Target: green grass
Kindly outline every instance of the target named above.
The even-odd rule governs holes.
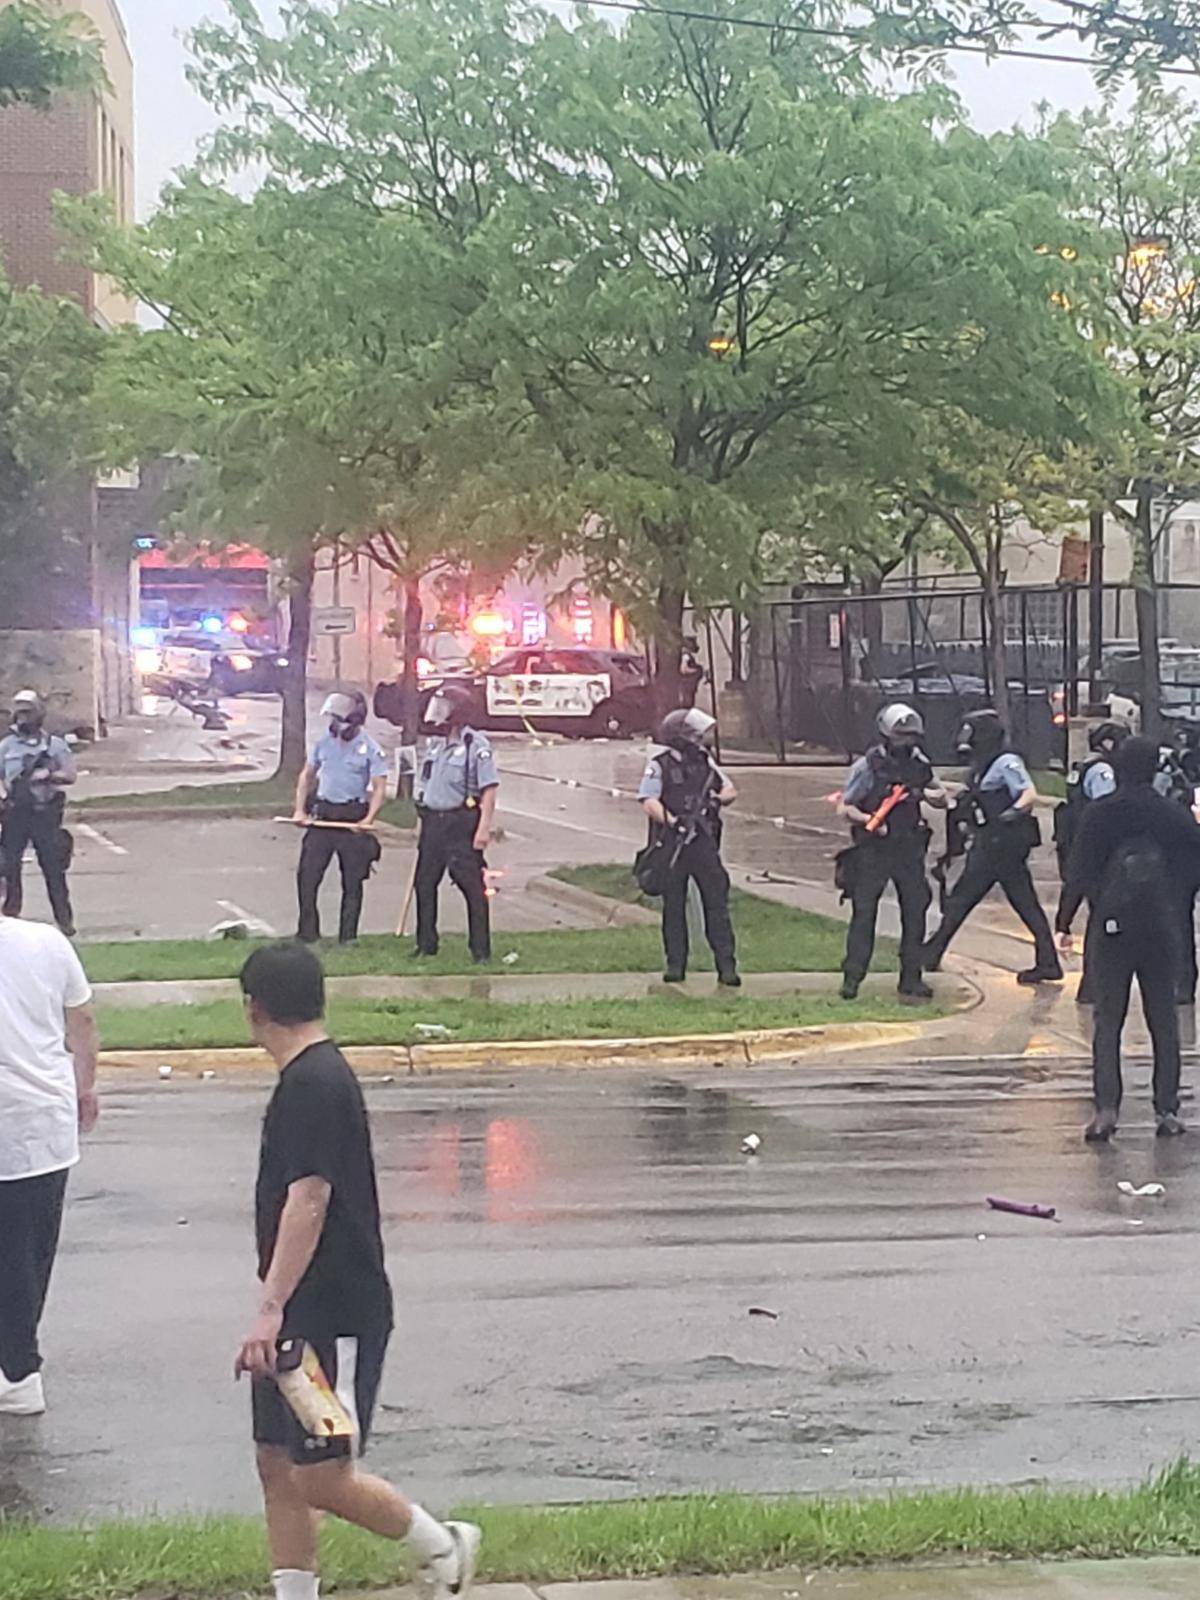
[[[559,1581],[681,1574],[725,1574],[791,1567],[847,1567],[868,1564],[1053,1557],[1113,1557],[1200,1554],[1200,1478],[1195,1467],[1183,1462],[1139,1488],[1106,1492],[1066,1489],[932,1491],[905,1496],[869,1499],[700,1497],[589,1504],[560,1508],[464,1508],[485,1529],[480,1575],[486,1581]],[[267,1563],[260,1521],[224,1517],[113,1522],[82,1530],[0,1523],[0,1600],[119,1600],[136,1595],[218,1597],[263,1589]],[[343,1526],[329,1525],[322,1538],[325,1592],[394,1584],[398,1568],[396,1547]]]
[[[738,939],[740,963],[745,971],[834,971],[841,965],[846,927],[835,919],[797,910],[735,889],[730,899]],[[657,926],[511,933],[499,928],[493,936],[497,957],[517,952],[516,973],[658,971],[662,963],[661,935]],[[92,982],[105,982],[236,976],[253,944],[240,941],[138,941],[82,943],[79,950]],[[365,937],[346,950],[333,946],[322,952],[327,972],[332,976],[428,973],[438,975],[471,973],[475,970],[463,938],[445,939],[439,956],[417,965],[410,959],[411,941],[379,935]],[[561,875],[573,882],[608,883],[620,898],[636,898],[636,887],[626,866],[564,869]],[[885,969],[895,967],[895,942],[879,939],[875,966]],[[503,925],[505,904],[500,900],[497,919]]]
[[[669,992],[640,999],[600,999],[535,1002],[498,1002],[482,999],[370,1001],[337,999],[330,1004],[329,1027],[342,1045],[406,1044],[419,1042],[417,1024],[441,1024],[450,1030],[449,1042],[608,1038],[717,1033],[748,1029],[825,1025],[834,1022],[912,1020],[916,1013],[893,998],[868,996],[849,1004],[837,998],[833,974],[828,995],[758,998],[735,994],[681,994]],[[231,1000],[188,1005],[100,1006],[98,1021],[106,1050],[239,1047],[248,1043],[241,1003]],[[919,1011],[920,1016],[944,1014],[932,1006]]]
[[[179,785],[169,789],[121,795],[96,796],[80,801],[76,809],[82,813],[99,810],[145,811],[166,808],[188,808],[196,811],[260,813],[291,815],[295,794],[295,780],[274,776],[265,779],[215,784]],[[381,813],[382,819],[397,827],[412,828],[416,821],[415,807],[410,799],[395,799],[387,802]]]

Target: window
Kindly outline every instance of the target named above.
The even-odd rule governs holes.
[[[1010,591],[1006,597],[1005,635],[1008,640],[1020,640],[1022,636],[1022,620],[1023,616],[1029,640],[1061,639],[1063,631],[1063,601],[1061,592],[1054,590]]]

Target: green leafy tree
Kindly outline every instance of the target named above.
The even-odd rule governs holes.
[[[0,556],[11,556],[22,538],[33,537],[53,483],[65,472],[88,462],[91,442],[89,404],[97,368],[101,337],[72,302],[47,297],[36,290],[17,290],[0,274]]]
[[[45,109],[57,89],[89,90],[101,88],[105,80],[97,38],[87,19],[78,14],[54,15],[38,4],[21,0],[0,10],[0,110],[20,103]]]
[[[1162,535],[1169,519],[1155,513],[1155,505],[1190,496],[1200,478],[1200,138],[1200,116],[1190,101],[1152,87],[1142,93],[1128,117],[1106,108],[1056,120],[1048,134],[1071,173],[1073,199],[1063,228],[1100,239],[1105,275],[1095,317],[1111,369],[1125,391],[1132,425],[1111,434],[1100,474],[1107,507],[1130,528],[1142,679],[1140,695],[1145,728],[1157,729],[1161,697],[1157,587]]]

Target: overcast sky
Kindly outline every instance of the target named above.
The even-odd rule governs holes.
[[[185,81],[186,33],[201,20],[224,15],[222,0],[118,0],[126,21],[135,60],[137,105],[139,206],[143,215],[151,208],[162,184],[173,170],[189,161],[198,139],[213,127],[212,115]],[[1025,62],[988,63],[974,58],[957,57],[956,80],[978,126],[986,132],[1028,121],[1042,99],[1060,108],[1076,109],[1094,95],[1088,72],[1083,68],[1060,65],[1041,66]],[[278,17],[280,0],[257,0],[263,16],[273,21]]]

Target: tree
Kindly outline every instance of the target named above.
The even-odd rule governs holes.
[[[154,219],[133,234],[115,229],[95,205],[72,206],[67,214],[90,243],[92,263],[157,312],[162,326],[151,333],[123,329],[109,344],[104,409],[114,420],[110,454],[114,460],[148,452],[195,457],[181,514],[192,526],[227,539],[254,537],[283,561],[289,573],[292,617],[281,770],[291,776],[303,765],[305,677],[312,581],[318,551],[361,552],[392,574],[404,594],[411,632],[420,627],[419,583],[425,573],[447,562],[469,561],[477,544],[495,558],[512,525],[492,507],[492,483],[484,470],[462,471],[473,450],[501,460],[501,442],[489,443],[490,422],[460,398],[452,345],[455,285],[411,231],[327,190],[294,191],[271,179],[246,200],[192,175],[170,190]],[[416,738],[415,641],[407,651],[408,738]],[[519,480],[514,467],[503,472],[508,502]]]
[[[89,454],[89,400],[96,374],[101,337],[72,302],[52,299],[35,290],[16,290],[0,273],[0,556],[11,555],[14,545],[34,530],[49,485],[65,471],[85,462]]]
[[[897,437],[908,393],[940,394],[960,357],[963,325],[1014,292],[1010,260],[1033,204],[1020,187],[1030,164],[966,133],[949,96],[935,90],[896,100],[866,90],[861,55],[841,42],[785,31],[813,20],[804,6],[766,10],[755,0],[739,0],[728,23],[640,16],[620,32],[583,18],[571,29],[516,1],[408,0],[385,7],[356,0],[290,6],[281,38],[269,38],[248,0],[238,0],[232,25],[199,33],[197,81],[221,112],[242,119],[217,139],[216,157],[230,167],[257,160],[290,187],[316,187],[393,225],[415,224],[438,277],[455,286],[455,326],[436,347],[458,404],[493,430],[472,463],[488,460],[493,445],[522,464],[521,516],[547,567],[568,551],[583,556],[592,584],[615,597],[655,642],[664,705],[676,700],[683,607],[735,599],[755,584],[764,545],[811,521],[810,483],[847,444]]]
[[[1142,674],[1141,694],[1143,723],[1148,732],[1157,732],[1161,699],[1157,594],[1160,540],[1168,519],[1154,520],[1153,507],[1200,482],[1200,247],[1200,116],[1189,102],[1153,87],[1142,92],[1129,116],[1121,118],[1108,108],[1056,120],[1048,134],[1072,174],[1074,200],[1064,228],[1086,230],[1103,242],[1105,276],[1102,301],[1097,305],[1097,326],[1106,341],[1110,366],[1127,392],[1133,426],[1113,433],[1103,464],[1103,491],[1110,510],[1130,528],[1134,555],[1132,567]]]
[[[86,18],[78,14],[59,16],[48,13],[41,5],[20,0],[0,11],[0,110],[20,103],[45,109],[57,89],[97,90],[106,82],[97,37]]]

